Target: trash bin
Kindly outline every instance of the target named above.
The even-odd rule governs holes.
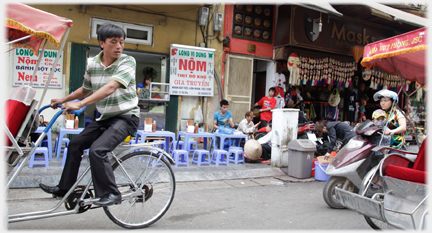
[[[316,146],[313,142],[308,139],[297,139],[291,141],[288,145],[289,152],[288,155],[288,175],[293,177],[300,178],[307,178],[311,177],[311,173],[314,157],[314,153],[316,150]]]

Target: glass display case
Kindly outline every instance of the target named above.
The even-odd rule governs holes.
[[[140,107],[140,122],[138,128],[140,130],[144,130],[145,118],[151,118],[152,122],[156,121],[156,130],[165,130],[166,107],[170,99],[169,90],[169,84],[165,83],[161,83],[151,82],[150,85],[150,94],[148,99],[139,98],[138,106]]]

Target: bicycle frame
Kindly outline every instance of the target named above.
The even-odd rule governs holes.
[[[66,202],[70,195],[89,172],[91,167],[90,164],[78,178],[74,184],[60,201],[52,208],[47,210],[25,213],[10,215],[8,217],[8,222],[10,223],[52,217],[79,213],[79,208],[85,206],[93,204],[95,201],[100,200],[97,198],[85,198],[86,195],[91,185],[92,181],[91,177],[85,188],[81,196],[77,201],[77,204],[73,210],[69,210],[60,212],[55,212],[62,204],[62,203]],[[163,150],[153,145],[160,144],[161,143],[146,143],[142,144],[136,144],[124,146],[122,144],[115,149],[125,149],[120,152],[118,156],[115,155],[114,152],[109,153],[112,157],[115,160],[113,161],[118,163],[121,170],[134,187],[136,191],[127,195],[122,198],[137,195],[141,195],[143,192],[141,188],[136,185],[135,181],[131,179],[127,172],[124,168],[121,163],[121,158],[126,155],[134,151],[139,150],[144,150],[144,152],[153,153],[149,150],[155,150],[162,154],[166,156],[170,164],[174,165],[175,163],[171,156]],[[8,183],[7,188],[12,183],[16,176],[25,164],[29,157],[28,155],[19,166],[17,171]],[[164,156],[159,156],[156,162],[158,163],[162,158]],[[152,166],[154,167],[148,172],[150,173],[154,170],[156,166]],[[42,140],[42,134],[37,141]],[[93,208],[99,208],[98,206]]]

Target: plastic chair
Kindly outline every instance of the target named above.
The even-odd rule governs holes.
[[[175,167],[178,167],[178,165],[182,165],[186,164],[188,168],[189,166],[189,159],[188,152],[185,150],[173,150],[172,155],[175,162]]]
[[[65,147],[62,147],[61,150],[63,150],[68,147],[68,145],[70,141],[68,138],[62,138],[62,144],[63,142],[65,143]],[[55,148],[56,149],[58,145],[58,138],[56,138],[55,145],[54,149]],[[59,152],[57,156],[57,161],[59,160],[60,154]],[[54,152],[57,153],[57,151]]]
[[[198,149],[194,151],[191,163],[197,163],[197,166],[201,166],[201,164],[206,164],[211,165],[211,160],[210,155],[208,150],[200,149]],[[208,160],[205,160],[205,156],[207,155],[208,156]],[[198,158],[195,158],[196,157]]]
[[[240,162],[244,163],[244,156],[243,149],[240,147],[230,147],[228,153],[228,160],[237,164]]]
[[[214,150],[212,156],[211,162],[216,164],[216,166],[219,166],[220,163],[226,163],[228,167],[229,166],[228,153],[228,151],[224,150]],[[224,156],[226,156],[226,159],[224,159]]]
[[[30,169],[31,167],[32,169],[35,164],[42,164],[46,166],[44,167],[49,167],[49,159],[48,148],[46,147],[37,147],[35,151],[31,156],[29,165]],[[43,153],[44,155],[44,159],[36,158],[35,159],[35,155],[38,153]]]

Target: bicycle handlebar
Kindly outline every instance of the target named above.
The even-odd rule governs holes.
[[[64,109],[60,109],[52,118],[48,124],[45,128],[44,133],[48,133],[49,130],[60,115],[65,111]],[[41,107],[38,112],[39,114],[44,110],[52,106],[50,105],[46,105],[42,107]],[[79,114],[78,110],[75,110],[71,111],[72,114],[79,115]],[[61,107],[63,106],[59,104],[54,107],[62,108]]]

